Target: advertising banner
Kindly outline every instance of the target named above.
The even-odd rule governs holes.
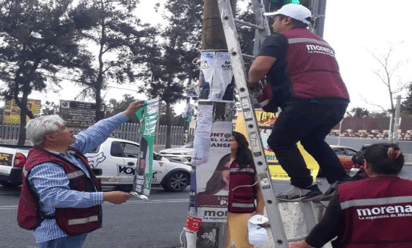
[[[156,131],[156,126],[158,118],[159,102],[158,98],[152,100],[144,101],[144,107],[140,108],[136,114],[141,122],[141,128],[142,136],[140,144],[140,152],[138,158],[136,171],[132,191],[136,193],[140,196],[147,196],[141,198],[146,198],[150,195],[151,185],[153,173],[153,154],[154,142]]]
[[[277,118],[277,114],[275,113],[266,112],[261,109],[256,109],[255,112],[256,117],[259,127],[259,131],[270,172],[271,178],[278,180],[290,180],[287,174],[282,168],[276,158],[275,154],[270,148],[267,143],[267,141],[272,131],[273,124],[274,124]],[[315,180],[319,170],[319,166],[313,157],[308,153],[303,148],[299,142],[298,147],[306,163],[308,168],[311,172],[311,174]],[[243,111],[239,111],[236,122],[235,130],[243,134],[248,138],[248,134],[247,134],[243,115]]]
[[[3,113],[3,121],[2,119],[3,124],[20,124],[20,108],[16,103],[14,99],[10,100],[6,100]],[[40,100],[30,99],[28,99],[27,104],[27,109],[32,112],[35,118],[40,117],[41,102]],[[27,122],[29,119],[29,117],[26,117]]]

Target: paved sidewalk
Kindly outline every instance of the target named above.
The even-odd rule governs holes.
[[[306,225],[304,220],[302,211],[300,210],[300,206],[298,202],[290,202],[286,203],[280,203],[280,209],[283,222],[284,222],[285,232],[288,238],[299,237],[305,236],[308,234],[306,230]],[[264,245],[256,247],[258,248],[275,248],[274,242],[270,228],[267,229],[269,236],[269,241]],[[316,213],[317,211],[318,219],[323,213],[324,207],[319,204],[314,204]],[[330,248],[333,246],[329,243],[324,246],[324,248]],[[324,204],[328,204],[325,201]]]

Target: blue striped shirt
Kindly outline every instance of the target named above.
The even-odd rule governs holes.
[[[63,168],[55,163],[47,162],[34,167],[30,172],[29,179],[39,195],[42,210],[47,214],[53,214],[56,208],[86,208],[103,203],[103,192],[82,192],[69,189],[69,181]],[[121,124],[127,122],[128,118],[123,112],[112,117],[98,122],[94,125],[76,135],[76,141],[71,146],[79,150],[84,154],[89,152],[97,147],[107,139],[112,131]],[[55,219],[47,219],[33,232],[38,244],[48,241],[67,236],[57,225]],[[91,176],[82,162],[69,153],[67,155],[56,152],[54,153],[71,162],[81,169],[89,177]]]

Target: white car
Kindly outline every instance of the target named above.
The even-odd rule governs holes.
[[[193,153],[193,142],[192,142],[178,148],[174,148],[164,149],[158,152],[161,156],[166,157],[174,161],[190,165]]]
[[[139,144],[135,142],[127,140],[113,138],[109,138],[92,152],[85,154],[88,159],[89,163],[95,170],[101,169],[102,174],[97,176],[101,181],[102,186],[108,186],[131,187],[133,183],[134,176],[136,172],[136,167],[139,150]],[[153,174],[152,185],[161,185],[166,191],[175,191],[175,192],[184,190],[190,183],[191,166],[179,163],[173,162],[168,159],[163,157],[158,154],[154,153],[153,166]]]

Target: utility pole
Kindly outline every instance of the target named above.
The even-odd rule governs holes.
[[[321,37],[323,37],[324,27],[325,18],[326,6],[326,1],[328,0],[312,0],[312,5],[311,3],[312,9],[312,14],[314,18],[314,23],[313,32],[317,35]],[[308,1],[301,1],[302,3]]]
[[[401,99],[401,95],[398,95],[395,109],[395,116],[394,127],[393,131],[394,143],[398,143],[399,136],[398,131],[400,124],[400,113]]]
[[[217,0],[204,0],[201,61],[200,66],[198,106],[197,126],[195,131],[194,146],[192,161],[191,187],[189,205],[189,212],[186,223],[187,248],[201,247],[220,248],[225,246],[226,240],[228,192],[220,188],[221,193],[211,192],[209,181],[214,180],[210,172],[217,170],[217,166],[228,157],[230,150],[230,137],[232,133],[232,114],[234,106],[233,101],[233,89],[234,85],[232,67],[223,29]],[[236,0],[231,0],[232,9],[236,11]],[[210,218],[211,214],[215,217]]]

